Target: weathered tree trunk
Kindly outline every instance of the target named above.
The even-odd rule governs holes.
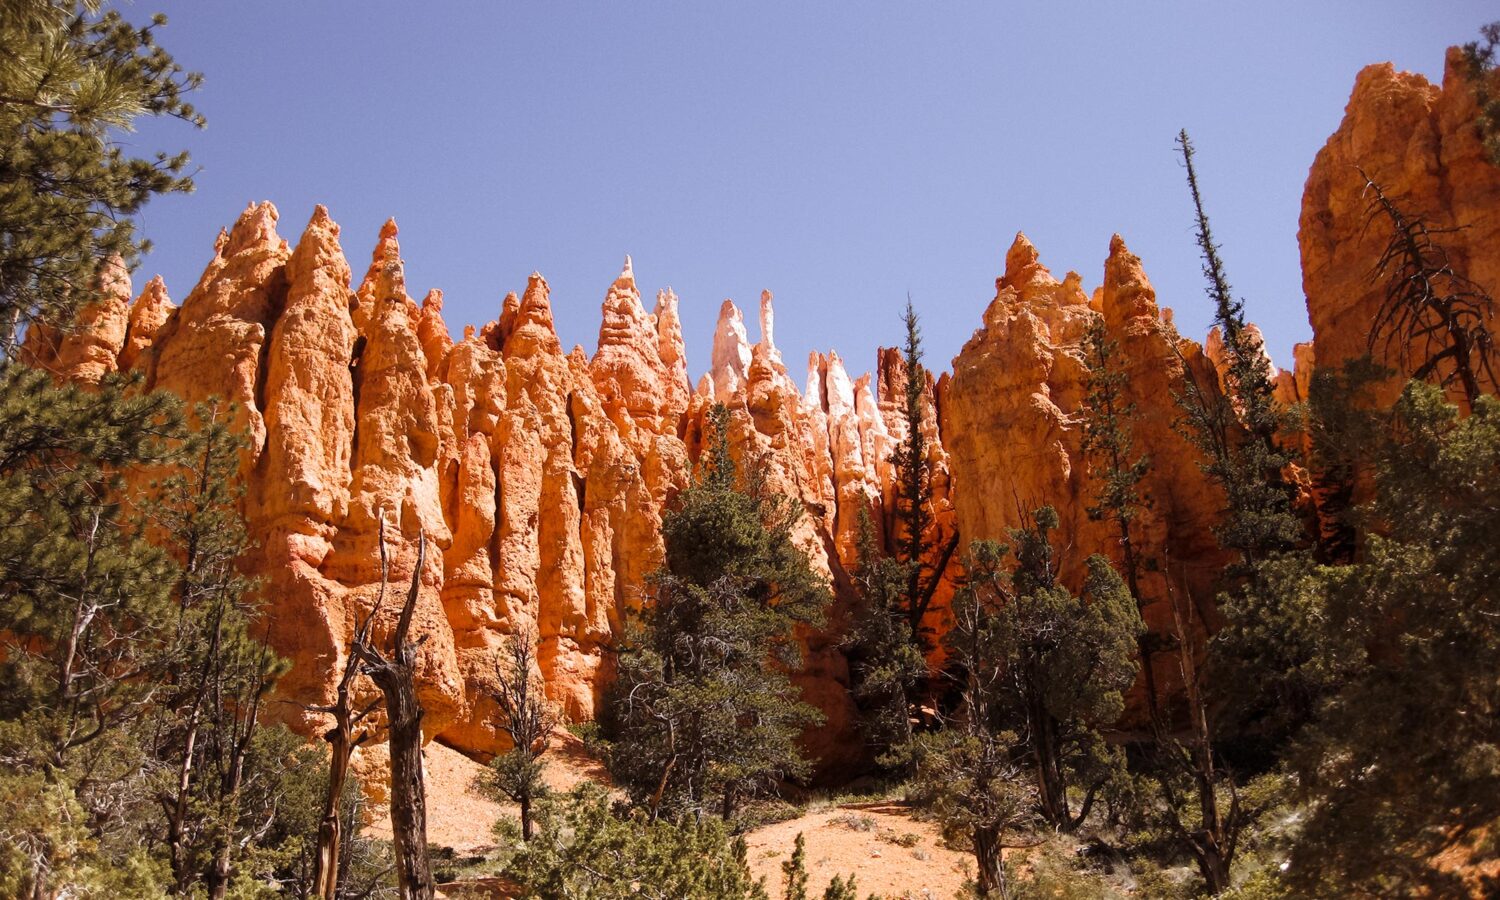
[[[368,645],[374,620],[383,603],[389,578],[389,563],[385,541],[385,519],[382,511],[378,533],[381,576],[376,600],[369,615],[357,623],[344,669],[337,686],[335,703],[330,706],[308,708],[313,711],[331,714],[335,725],[324,736],[331,746],[329,777],[317,838],[317,851],[314,858],[314,893],[319,900],[335,900],[345,870],[344,829],[341,819],[344,792],[353,751],[369,736],[366,732],[355,736],[354,727],[376,708],[374,704],[356,712],[353,707],[352,686],[359,672],[360,658],[356,648]]]
[[[977,866],[977,888],[979,896],[985,898],[997,897],[1006,900],[1007,892],[1003,871],[1002,852],[999,829],[984,827],[974,829],[973,845]]]
[[[1175,630],[1178,638],[1178,653],[1192,727],[1192,743],[1187,762],[1199,800],[1200,826],[1196,833],[1187,835],[1187,840],[1211,894],[1217,895],[1230,888],[1230,867],[1235,851],[1239,826],[1239,815],[1232,780],[1230,784],[1233,800],[1227,819],[1221,812],[1217,794],[1217,764],[1213,755],[1212,734],[1205,703],[1198,682],[1198,673],[1186,622],[1174,595],[1171,599]]]
[[[1042,813],[1048,823],[1059,829],[1068,830],[1071,826],[1071,818],[1059,756],[1056,722],[1044,706],[1038,689],[1033,689],[1028,712],[1030,719],[1029,726],[1034,736],[1039,798]]]
[[[532,798],[529,796],[523,796],[519,802],[523,840],[530,843],[534,830],[531,812]]]
[[[173,873],[175,892],[180,896],[188,895],[193,874],[189,869],[186,842],[186,822],[194,759],[201,715],[201,704],[195,704],[189,722],[184,742],[184,751],[177,775],[176,793],[166,805],[168,846],[170,865]]]
[[[425,535],[419,535],[417,555],[409,591],[393,637],[390,657],[384,656],[368,643],[356,645],[353,650],[364,662],[363,670],[381,690],[385,698],[388,720],[390,764],[391,816],[399,895],[404,900],[432,900],[435,890],[427,848],[424,782],[421,753],[423,712],[415,692],[415,672],[418,644],[408,639],[412,616],[419,594],[421,575],[425,557]]]
[[[319,824],[314,875],[315,896],[322,900],[334,900],[338,889],[341,834],[340,807],[353,747],[348,716],[335,713],[336,726],[325,735],[331,746],[330,770],[322,817]],[[347,713],[348,691],[341,684],[338,708]]]
[[[402,898],[414,900],[430,900],[434,893],[426,837],[425,798],[421,750],[421,723],[423,712],[415,694],[413,667],[408,663],[371,675],[385,695],[389,720],[391,815],[398,881]]]

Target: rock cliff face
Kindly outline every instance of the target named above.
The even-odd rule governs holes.
[[[1119,540],[1113,524],[1087,515],[1099,487],[1082,448],[1082,414],[1087,392],[1080,344],[1090,319],[1101,315],[1129,378],[1123,390],[1136,411],[1132,432],[1135,452],[1151,458],[1151,469],[1139,488],[1146,502],[1131,533],[1144,564],[1140,584],[1148,627],[1159,635],[1173,632],[1171,598],[1196,607],[1198,627],[1214,623],[1214,580],[1226,560],[1211,533],[1223,507],[1223,495],[1199,469],[1199,454],[1174,427],[1181,414],[1174,399],[1190,376],[1205,390],[1218,390],[1214,367],[1197,344],[1178,336],[1136,257],[1117,234],[1110,243],[1102,284],[1091,297],[1083,292],[1080,275],[1071,272],[1060,282],[1041,264],[1037,250],[1024,235],[1017,235],[982,324],[954,361],[953,375],[940,394],[941,429],[951,461],[957,528],[965,541],[983,538],[1002,540],[1036,507],[1048,503],[1058,510],[1061,579],[1075,588],[1082,580],[1084,559],[1099,551],[1119,562]],[[1175,661],[1160,653],[1152,660],[1157,683],[1165,688],[1179,681]],[[1135,709],[1143,709],[1143,687],[1138,686]]]
[[[712,369],[695,390],[690,383],[675,293],[662,290],[648,313],[628,261],[605,295],[596,353],[565,352],[554,330],[546,280],[534,273],[520,296],[507,295],[495,320],[452,341],[437,290],[417,304],[407,291],[395,222],[383,227],[362,282],[354,285],[337,224],[318,206],[294,248],[279,236],[276,208],[264,203],[250,206],[216,242],[213,260],[179,309],[156,278],[131,304],[129,276],[121,266],[105,272],[102,296],[67,334],[35,328],[24,349],[27,359],[70,379],[93,383],[110,371],[133,369],[191,403],[215,397],[231,400],[250,443],[242,461],[245,512],[256,547],[246,566],[266,578],[273,644],[294,663],[280,690],[299,704],[321,703],[344,663],[355,620],[372,608],[379,585],[380,521],[384,516],[393,583],[409,581],[419,533],[430,542],[414,625],[425,637],[419,671],[428,734],[471,752],[497,750],[490,690],[503,638],[518,628],[536,636],[540,669],[553,699],[575,720],[593,716],[609,679],[608,645],[629,609],[646,601],[646,575],[661,562],[660,517],[691,476],[709,408],[718,401],[731,407],[734,452],[761,468],[771,489],[799,498],[806,512],[797,537],[839,595],[832,617],[844,615],[860,508],[881,527],[892,519],[889,454],[903,424],[891,414],[905,381],[900,365],[882,355],[878,380],[850,378],[836,353],[814,355],[805,392],[794,383],[774,343],[772,297],[759,301],[760,340],[751,345],[739,308],[726,300],[716,329]],[[829,721],[808,743],[827,765],[853,763],[863,756],[848,690],[849,669],[832,630],[804,635],[808,664],[797,680]],[[940,484],[935,513],[950,531],[952,517],[934,408],[927,417]],[[320,725],[308,716],[299,725],[311,733]]]
[[[1397,71],[1388,63],[1369,66],[1358,74],[1343,120],[1314,161],[1304,193],[1299,232],[1305,294],[1314,335],[1313,352],[1318,366],[1333,369],[1373,349],[1376,359],[1404,375],[1411,374],[1418,349],[1370,342],[1371,327],[1385,290],[1373,271],[1391,232],[1385,220],[1371,220],[1371,197],[1361,170],[1377,183],[1407,213],[1422,215],[1439,232],[1435,236],[1455,270],[1467,276],[1492,296],[1500,295],[1500,168],[1486,160],[1476,124],[1477,106],[1460,49],[1449,49],[1442,86],[1434,85],[1421,75]],[[1400,379],[1385,385],[1386,400],[1399,390]],[[1493,89],[1500,89],[1500,73],[1492,73]]]
[[[853,378],[837,352],[813,353],[800,389],[775,345],[772,295],[759,298],[759,340],[752,344],[741,309],[725,300],[714,332],[711,369],[692,385],[675,294],[665,289],[647,312],[629,259],[604,296],[597,352],[564,351],[553,325],[548,285],[539,273],[503,300],[496,319],[453,340],[436,290],[417,303],[407,291],[395,222],[382,228],[364,278],[355,285],[336,223],[318,206],[294,248],[278,235],[276,209],[252,204],[216,242],[212,261],[179,308],[155,278],[133,303],[123,266],[104,272],[101,295],[68,333],[32,328],[21,351],[25,359],[83,383],[126,369],[189,400],[229,399],[250,442],[242,460],[245,514],[257,546],[247,566],[266,579],[274,646],[295,664],[280,688],[292,701],[322,703],[344,661],[356,617],[370,610],[379,584],[380,521],[384,518],[394,583],[410,580],[418,534],[433,547],[422,572],[416,627],[424,636],[420,677],[428,735],[477,754],[498,750],[490,690],[503,637],[519,629],[534,636],[549,695],[575,720],[594,715],[610,676],[609,645],[629,610],[646,602],[646,575],[661,562],[660,519],[689,480],[712,404],[730,407],[733,452],[806,510],[796,537],[835,590],[827,629],[803,635],[807,664],[796,680],[829,720],[807,743],[833,772],[864,758],[838,635],[848,615],[861,509],[888,544],[897,538],[891,450],[904,438],[906,371],[898,351],[880,350],[872,373]],[[1211,535],[1224,499],[1200,471],[1198,453],[1178,434],[1175,397],[1190,378],[1204,391],[1219,390],[1215,335],[1203,347],[1178,335],[1137,258],[1117,235],[1110,243],[1100,286],[1089,296],[1075,272],[1055,279],[1025,235],[1017,235],[980,326],[944,375],[922,386],[933,487],[930,574],[938,584],[926,625],[942,633],[968,540],[1005,537],[1031,507],[1051,503],[1061,515],[1062,577],[1075,586],[1088,553],[1120,554],[1114,526],[1087,515],[1098,486],[1081,447],[1085,376],[1079,345],[1088,321],[1101,316],[1128,367],[1127,400],[1135,406],[1134,447],[1153,461],[1133,538],[1146,561],[1140,585],[1152,631],[1172,631],[1172,600],[1192,606],[1196,628],[1212,628],[1214,579],[1226,561]],[[1314,342],[1296,348],[1294,371],[1278,374],[1278,395],[1288,403],[1306,399],[1313,362],[1330,367],[1363,354],[1380,290],[1368,278],[1383,242],[1363,228],[1369,207],[1358,165],[1414,210],[1458,231],[1443,235],[1455,264],[1491,293],[1500,292],[1500,170],[1483,160],[1472,125],[1475,105],[1451,55],[1443,89],[1381,65],[1361,72],[1344,121],[1312,166],[1299,233]],[[1158,689],[1173,689],[1176,665],[1156,659]],[[322,725],[309,716],[297,723],[311,734]]]

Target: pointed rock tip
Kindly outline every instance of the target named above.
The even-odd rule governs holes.
[[[1006,255],[1006,270],[1007,276],[1027,266],[1036,264],[1039,259],[1039,254],[1035,246],[1023,232],[1018,231],[1014,240]]]
[[[263,201],[259,203],[250,202],[227,233],[226,246],[227,253],[232,254],[258,243],[279,241],[275,228],[280,216],[275,206],[269,201]]]
[[[522,301],[522,305],[539,304],[550,306],[548,300],[550,288],[545,278],[538,272],[533,271],[528,279],[528,283]]]
[[[380,232],[380,239],[384,240],[390,238],[398,237],[399,229],[395,217],[389,217],[382,226]]]
[[[268,200],[257,202],[252,200],[248,202],[246,208],[241,214],[240,218],[267,216],[273,221],[279,220],[279,212],[274,204]]]
[[[428,291],[421,304],[424,311],[429,309],[435,312],[441,312],[443,305],[443,293],[440,289],[434,288]]]
[[[740,316],[740,311],[731,298],[726,298],[721,304],[719,312],[719,318],[722,319]]]
[[[1109,246],[1109,250],[1110,256],[1117,256],[1129,252],[1128,248],[1122,236],[1118,233],[1114,233],[1111,238]]]
[[[302,241],[314,240],[322,242],[331,239],[333,243],[337,244],[341,231],[340,226],[331,218],[325,205],[317,203],[299,242],[299,247]]]
[[[171,302],[164,279],[159,273],[148,281],[135,301],[136,305],[156,306],[161,305],[170,306]]]

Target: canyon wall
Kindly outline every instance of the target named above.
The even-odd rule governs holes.
[[[1374,182],[1408,215],[1424,218],[1447,263],[1492,297],[1500,294],[1500,168],[1487,160],[1477,126],[1478,106],[1461,49],[1449,49],[1441,87],[1419,74],[1399,72],[1389,63],[1368,66],[1358,74],[1343,120],[1314,160],[1305,188],[1299,230],[1304,291],[1314,336],[1310,353],[1318,366],[1334,370],[1366,353],[1403,376],[1410,376],[1425,354],[1425,348],[1391,341],[1371,330],[1386,292],[1386,283],[1375,271],[1392,232],[1388,221],[1376,213],[1366,178]],[[1400,391],[1400,378],[1385,383],[1379,399],[1390,400]],[[1490,72],[1490,91],[1500,91],[1500,70]],[[1492,393],[1498,386],[1487,378],[1482,386]]]
[[[64,377],[89,382],[123,369],[189,400],[230,399],[249,442],[241,461],[246,516],[256,547],[246,567],[265,578],[272,642],[294,665],[279,690],[298,704],[325,703],[357,618],[370,612],[379,586],[379,525],[384,519],[395,584],[411,580],[418,534],[429,540],[414,628],[424,636],[419,684],[428,735],[479,755],[498,749],[490,692],[503,639],[519,628],[535,636],[548,694],[575,720],[595,714],[610,676],[609,646],[628,611],[646,601],[646,576],[661,562],[660,518],[689,480],[712,404],[729,406],[733,452],[805,510],[797,538],[835,590],[827,628],[804,635],[807,664],[796,680],[829,721],[807,741],[829,771],[863,760],[839,635],[848,615],[860,509],[868,511],[883,541],[895,540],[893,449],[904,437],[905,368],[898,351],[879,350],[872,373],[853,377],[837,352],[813,353],[800,389],[775,345],[773,297],[761,295],[755,343],[737,306],[725,300],[715,328],[710,372],[690,381],[676,295],[661,290],[648,312],[628,260],[605,294],[596,353],[562,347],[553,325],[547,281],[538,273],[502,301],[496,319],[453,340],[436,290],[418,302],[408,293],[395,222],[382,228],[365,275],[356,284],[335,222],[318,206],[294,247],[279,235],[276,208],[254,203],[215,241],[213,259],[179,308],[155,278],[132,303],[129,273],[112,266],[100,298],[68,333],[32,328],[22,355]],[[1025,235],[1016,236],[979,327],[945,374],[923,385],[933,483],[930,574],[939,584],[926,626],[941,634],[968,540],[1005,539],[1030,508],[1046,503],[1059,509],[1062,578],[1075,585],[1088,553],[1120,554],[1112,524],[1089,517],[1097,485],[1081,446],[1085,375],[1079,344],[1088,321],[1101,316],[1126,365],[1136,451],[1151,458],[1134,539],[1146,561],[1140,584],[1148,626],[1158,635],[1172,632],[1172,600],[1192,610],[1197,629],[1213,628],[1215,579],[1227,560],[1211,533],[1225,502],[1179,430],[1176,399],[1190,378],[1204,391],[1218,391],[1216,335],[1202,346],[1178,335],[1137,258],[1117,235],[1109,243],[1099,287],[1087,294],[1076,272],[1055,279]],[[1294,370],[1278,374],[1278,395],[1289,404],[1306,398],[1313,363],[1328,367],[1363,354],[1380,291],[1369,277],[1384,241],[1367,233],[1368,201],[1357,166],[1445,227],[1454,262],[1492,293],[1500,289],[1500,171],[1484,160],[1473,127],[1474,102],[1451,57],[1443,89],[1383,65],[1361,72],[1343,122],[1318,157],[1307,182],[1300,236],[1313,343],[1296,348]],[[1159,689],[1171,690],[1178,669],[1161,654],[1154,668]],[[304,732],[320,731],[318,716],[288,712]]]
[[[1224,504],[1222,492],[1201,472],[1199,452],[1180,434],[1178,401],[1190,377],[1206,392],[1219,391],[1216,369],[1199,345],[1178,335],[1137,258],[1118,235],[1111,240],[1100,287],[1086,295],[1076,272],[1059,281],[1041,263],[1038,251],[1024,235],[1017,235],[980,328],[960,352],[939,396],[942,432],[952,463],[958,531],[967,539],[1003,539],[1040,505],[1052,505],[1061,522],[1055,538],[1062,581],[1076,588],[1082,583],[1085,558],[1098,551],[1120,563],[1120,541],[1114,523],[1089,516],[1100,485],[1082,448],[1086,373],[1080,345],[1090,319],[1101,315],[1126,377],[1121,400],[1134,408],[1130,423],[1134,458],[1147,457],[1151,467],[1138,488],[1144,504],[1132,527],[1132,540],[1142,561],[1139,586],[1147,626],[1156,635],[1174,634],[1172,600],[1192,611],[1184,625],[1200,633],[1215,624],[1215,579],[1228,559],[1218,547],[1212,531]],[[1168,654],[1154,654],[1153,669],[1159,690],[1181,683],[1176,660]],[[1137,714],[1144,709],[1143,679],[1130,705]]]
[[[875,376],[850,377],[837,353],[812,355],[805,390],[796,385],[775,345],[772,295],[759,300],[760,341],[750,343],[740,309],[726,300],[715,332],[712,369],[694,389],[689,380],[676,296],[664,290],[646,311],[629,260],[604,297],[597,351],[564,350],[553,327],[547,281],[534,272],[522,293],[505,296],[496,320],[452,340],[437,290],[418,303],[408,294],[395,223],[383,227],[364,278],[355,285],[336,223],[318,206],[294,247],[279,235],[276,208],[254,203],[216,240],[212,262],[179,308],[157,278],[131,304],[129,275],[118,266],[107,273],[102,296],[66,335],[35,328],[24,349],[28,359],[70,379],[92,383],[113,370],[138,369],[149,388],[169,389],[191,403],[215,397],[231,401],[249,443],[241,462],[245,515],[256,547],[246,567],[265,578],[272,643],[294,665],[279,687],[289,709],[326,702],[357,620],[373,608],[380,581],[379,525],[384,516],[393,584],[410,582],[419,533],[434,547],[423,567],[414,630],[425,637],[418,672],[427,734],[473,753],[497,749],[491,688],[504,638],[518,628],[536,636],[539,668],[551,697],[574,720],[594,716],[609,678],[608,647],[628,610],[646,601],[646,577],[661,561],[660,517],[690,477],[711,405],[727,404],[735,455],[764,474],[770,489],[800,499],[805,512],[796,537],[836,592],[831,628],[804,635],[807,664],[796,680],[829,721],[808,743],[825,765],[853,764],[863,757],[838,636],[844,618],[860,508],[887,532],[895,509],[889,455],[906,425],[898,410],[906,379],[899,358],[882,354]],[[935,476],[933,541],[950,539],[953,517],[931,383],[926,421]],[[315,714],[293,722],[310,734],[320,728]],[[383,609],[376,631],[392,626],[393,603]],[[951,577],[932,614],[940,618]]]

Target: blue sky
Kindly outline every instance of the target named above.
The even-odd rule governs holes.
[[[443,288],[450,328],[487,322],[533,269],[548,277],[561,340],[594,349],[603,295],[629,252],[647,304],[661,286],[679,293],[694,378],[707,367],[717,306],[728,296],[751,313],[763,287],[776,292],[777,341],[799,380],[808,350],[837,348],[857,373],[871,366],[875,346],[896,343],[908,291],[923,318],[930,365],[944,370],[978,323],[1016,230],[1026,231],[1056,274],[1077,269],[1089,290],[1099,281],[1112,232],[1126,237],[1185,333],[1200,338],[1209,320],[1174,135],[1187,126],[1199,150],[1200,179],[1232,280],[1280,363],[1308,333],[1295,236],[1302,187],[1314,154],[1338,124],[1357,70],[1383,59],[1439,79],[1445,46],[1469,40],[1499,12],[1490,1],[1262,2],[654,2],[446,3],[137,0],[123,9],[135,19],[161,9],[172,19],[160,42],[207,80],[196,101],[210,121],[205,131],[154,122],[128,138],[140,151],[188,147],[198,168],[196,194],[154,201],[143,214],[144,233],[156,243],[136,281],[159,271],[180,303],[210,257],[213,238],[252,199],[277,203],[283,235],[294,243],[318,201],[343,225],[343,245],[359,278],[384,218],[397,217],[410,291]]]

